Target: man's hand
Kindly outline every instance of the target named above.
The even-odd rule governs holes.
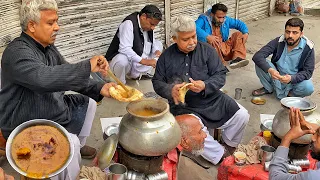
[[[220,41],[219,37],[211,35],[209,35],[210,36],[206,36],[208,37],[206,38],[208,43],[212,45],[216,43],[216,44],[220,45],[221,42]]]
[[[287,75],[289,74],[285,75],[280,78],[280,82],[287,84],[291,82],[291,75]]]
[[[309,123],[305,126],[311,126],[311,130],[310,127],[306,127],[302,128],[301,124],[299,123],[305,119],[301,119],[303,116],[299,109],[293,108],[291,106],[290,110],[289,117],[291,129],[287,132],[283,139],[282,138],[281,146],[288,147],[290,146],[291,141],[300,137],[306,134],[314,134],[315,132],[315,131]]]
[[[269,68],[268,71],[271,75],[272,78],[276,80],[280,80],[282,77],[278,71],[272,68]]]
[[[157,58],[160,57],[161,53],[162,52],[158,50],[157,51],[156,50],[154,54]]]
[[[189,86],[189,89],[194,92],[199,93],[205,89],[205,84],[204,82],[200,80],[196,80],[196,81],[191,78],[189,78],[190,82],[193,83],[193,86]]]
[[[179,90],[183,85],[184,87],[185,83],[180,83],[182,84],[176,84],[172,89],[172,93],[171,91],[172,97],[173,99],[175,104],[178,105],[179,103],[179,96],[180,98],[179,94]]]
[[[3,180],[14,180],[14,177],[6,174],[2,168],[0,168],[0,179]]]
[[[113,86],[114,87],[116,87],[118,85],[112,82],[111,82],[109,83],[104,84],[104,85],[101,90],[100,93],[102,95],[105,97],[111,97],[109,92],[109,88]]]
[[[246,43],[248,38],[249,33],[248,35],[248,33],[244,34],[243,35],[243,43]]]
[[[148,66],[152,66],[154,69],[156,66],[157,61],[154,59],[142,59],[140,62],[140,64]]]
[[[100,55],[101,56],[94,56],[94,57],[90,59],[91,68],[91,72],[100,72],[104,74],[106,74],[107,69],[109,69],[109,65],[107,61],[104,56]]]

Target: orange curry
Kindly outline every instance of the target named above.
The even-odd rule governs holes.
[[[51,126],[43,125],[39,125],[37,126],[33,126],[25,129],[21,132],[13,139],[12,146],[12,150],[11,154],[16,164],[21,170],[26,172],[29,177],[38,178],[42,176],[47,176],[62,167],[65,163],[69,156],[70,152],[69,143],[67,138],[56,128]]]

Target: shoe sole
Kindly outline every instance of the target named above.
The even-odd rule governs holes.
[[[232,69],[234,69],[246,66],[249,64],[249,60],[243,60],[237,63],[233,64],[230,65],[231,70]]]

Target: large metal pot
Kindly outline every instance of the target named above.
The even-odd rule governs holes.
[[[176,147],[180,142],[181,136],[181,132],[180,128],[173,115],[169,111],[169,105],[162,100],[150,99],[145,99],[129,103],[126,109],[128,113],[122,118],[119,128],[119,142],[124,149],[132,153],[137,155],[148,156],[159,156],[164,154],[170,151]],[[145,116],[138,113],[144,110],[152,110],[158,112],[157,114],[150,116]]]
[[[273,120],[272,129],[273,133],[279,138],[282,139],[286,133],[290,130],[290,125],[289,114],[290,110],[289,107],[292,107],[299,108],[302,113],[304,116],[306,121],[320,125],[320,113],[319,113],[315,111],[317,107],[316,104],[309,100],[304,98],[294,97],[286,97],[288,98],[283,98],[281,101],[283,108],[278,111],[275,116]],[[312,135],[308,134],[292,141],[293,143],[302,144],[309,144],[311,141],[311,136]]]
[[[7,141],[6,146],[6,156],[10,165],[19,173],[24,176],[27,177],[35,179],[44,179],[53,177],[59,174],[60,173],[68,166],[72,159],[74,154],[74,144],[70,135],[66,129],[57,123],[49,120],[43,119],[35,119],[23,123],[21,124],[12,131]],[[63,166],[54,172],[46,176],[38,177],[31,177],[25,172],[20,169],[16,164],[12,156],[11,152],[11,148],[12,142],[16,135],[17,135],[22,131],[27,128],[36,125],[46,125],[54,127],[61,131],[62,134],[68,139],[69,143],[70,153],[68,158]]]

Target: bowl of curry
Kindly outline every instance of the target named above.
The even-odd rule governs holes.
[[[50,178],[59,174],[68,166],[71,161],[74,154],[74,145],[70,135],[66,129],[57,123],[49,120],[41,119],[35,119],[23,123],[14,129],[7,140],[6,149],[6,155],[9,163],[17,172],[26,177],[36,179],[41,179]]]

